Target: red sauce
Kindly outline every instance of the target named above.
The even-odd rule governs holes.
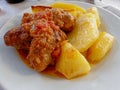
[[[55,70],[55,66],[48,66],[45,70],[40,73],[46,74],[52,76],[60,77],[65,78],[63,75]],[[22,50],[17,50],[18,53],[23,62],[30,68],[32,68],[30,65],[29,60],[27,60],[28,51]]]
[[[18,53],[23,62],[29,67],[31,68],[29,61],[30,60],[27,60],[28,51],[22,50],[17,50]]]

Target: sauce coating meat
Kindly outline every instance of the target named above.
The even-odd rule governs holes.
[[[35,25],[36,29],[31,32],[31,35],[34,37],[31,43],[30,50],[28,56],[28,60],[30,61],[30,65],[36,70],[39,71],[43,71],[49,64],[53,64],[54,62],[52,58],[51,54],[55,49],[57,45],[58,44],[64,40],[66,40],[66,36],[64,32],[60,30],[58,26],[55,25],[53,21],[49,21],[49,22],[45,19],[40,19],[42,20],[38,20],[38,22],[36,26]],[[60,53],[59,51],[58,53]]]
[[[16,49],[20,49],[29,50],[30,45],[32,38],[29,33],[28,31],[21,27],[16,27],[18,28],[14,28],[8,31],[4,36],[4,40],[6,45],[8,46],[12,46],[16,48]]]
[[[45,10],[34,14],[26,13],[23,15],[22,22],[20,27],[14,28],[8,31],[4,36],[4,40],[7,46],[11,46],[15,47],[18,51],[20,50],[27,51],[26,59],[27,59],[31,67],[37,71],[40,72],[46,69],[48,65],[52,64],[52,66],[55,62],[55,59],[59,57],[61,50],[61,42],[67,39],[67,37],[65,33],[66,32],[71,31],[73,26],[74,26],[74,19],[72,15],[65,11],[61,9],[45,9]],[[63,32],[64,30],[65,32]]]
[[[22,24],[25,23],[27,23],[31,21],[36,20],[43,18],[49,20],[53,20],[56,25],[58,25],[61,29],[62,30],[66,32],[72,31],[74,25],[75,19],[74,18],[70,13],[66,12],[62,9],[52,8],[54,9],[45,9],[45,11],[43,11],[33,14],[25,13],[23,16],[22,20]]]

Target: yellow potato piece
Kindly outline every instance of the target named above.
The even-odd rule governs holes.
[[[51,7],[53,7],[53,8],[62,8],[62,9],[68,10],[74,17],[77,17],[78,16],[78,14],[82,14],[85,13],[87,11],[85,9],[77,5],[74,4],[70,4],[70,3],[57,2],[51,5]],[[78,13],[78,12],[80,12]],[[70,10],[70,11],[69,10]]]
[[[111,35],[105,32],[101,32],[99,37],[95,43],[89,48],[88,53],[88,54],[87,58],[90,63],[96,63],[102,60],[102,59],[111,48],[114,40],[114,37]]]
[[[63,74],[67,79],[70,79],[76,77],[76,76],[85,74],[89,72],[91,68],[89,64],[83,55],[75,48],[69,43],[66,41],[62,43],[62,51],[57,63],[56,64],[56,70]]]
[[[87,12],[85,10],[85,9],[77,5],[73,4],[60,2],[56,2],[56,3],[50,5],[55,8],[70,9],[74,9],[82,12],[83,13]]]
[[[89,13],[90,14],[85,14],[79,17],[76,21],[75,27],[74,27],[73,31],[68,34],[68,39],[71,44],[77,49],[81,52],[85,52],[97,39],[99,36],[99,32],[96,22],[96,18],[95,20],[94,15]]]
[[[99,13],[96,7],[91,7],[86,10],[87,13],[91,13],[94,14],[97,22],[97,25],[99,28],[101,23]]]

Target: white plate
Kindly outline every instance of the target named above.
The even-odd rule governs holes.
[[[0,41],[0,83],[2,87],[6,89],[4,90],[120,90],[120,46],[120,19],[116,17],[116,16],[101,8],[98,8],[101,17],[102,23],[106,26],[107,32],[111,33],[115,38],[115,41],[112,49],[111,50],[103,60],[102,62],[94,66],[89,74],[72,80],[68,80],[61,78],[54,77],[40,74],[28,68],[21,60],[18,56],[15,50],[11,47],[6,47],[2,39]],[[8,23],[4,25],[2,29],[0,31],[0,37],[2,34],[3,36],[6,31],[15,26],[17,26],[20,24],[20,20],[22,16],[23,12],[11,19]],[[74,3],[86,8],[90,7],[94,5],[91,5],[86,3],[82,3],[75,1],[77,2],[71,2],[69,3]],[[25,10],[29,12],[31,10],[29,9]]]

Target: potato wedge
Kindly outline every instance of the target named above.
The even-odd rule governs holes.
[[[99,32],[96,22],[96,18],[95,20],[94,15],[89,13],[90,14],[85,14],[79,17],[76,21],[75,27],[74,27],[73,31],[68,34],[68,39],[71,44],[77,49],[81,52],[85,52],[97,39],[99,36]]]
[[[60,56],[56,64],[56,70],[61,73],[68,79],[70,79],[79,75],[85,74],[89,72],[91,68],[89,64],[83,55],[75,48],[69,43],[66,41],[62,43],[62,51]]]
[[[57,2],[53,4],[50,5],[54,8],[58,8],[67,9],[74,9],[78,11],[82,11],[80,12],[84,13],[87,11],[85,9],[79,6],[74,4],[69,4],[71,3],[67,4],[69,3]]]
[[[83,14],[87,11],[85,9],[81,7],[74,4],[69,4],[71,3],[67,4],[69,3],[57,2],[53,4],[52,3],[51,7],[56,8],[61,8],[65,10],[69,10],[67,11],[69,12],[75,17],[79,16],[77,15],[79,14]]]
[[[96,20],[97,24],[97,25],[99,28],[101,23],[99,13],[96,7],[91,7],[86,10],[87,13],[91,13],[95,15]]]
[[[102,60],[102,59],[111,48],[114,40],[114,37],[111,35],[105,32],[101,32],[99,38],[97,40],[88,50],[87,58],[90,63],[94,63],[93,64],[98,62]]]

